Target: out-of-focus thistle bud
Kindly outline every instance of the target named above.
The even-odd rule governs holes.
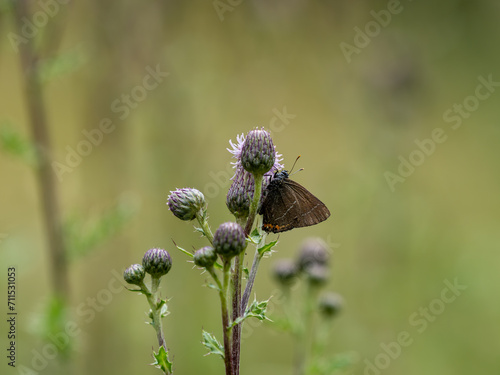
[[[232,222],[228,222],[221,224],[214,234],[213,243],[214,248],[216,253],[221,255],[224,259],[229,259],[239,254],[244,250],[245,246],[245,236],[243,230],[239,224]]]
[[[328,264],[329,254],[328,252],[329,250],[328,246],[322,239],[313,237],[305,240],[302,245],[299,251],[298,260],[298,266],[301,271],[304,271],[311,266],[316,265],[320,265],[325,266]]]
[[[210,267],[216,262],[217,258],[217,254],[213,248],[209,246],[200,249],[195,252],[193,257],[194,263],[195,265],[199,267],[206,268]]]
[[[294,281],[298,273],[297,267],[294,261],[290,259],[281,259],[275,263],[273,271],[273,275],[276,280],[283,286],[287,286],[291,285]]]
[[[319,309],[322,315],[328,318],[332,318],[339,313],[343,306],[343,300],[341,296],[337,293],[331,292],[326,292],[320,297],[319,304]]]
[[[226,200],[226,204],[230,212],[237,218],[244,218],[248,217],[250,204],[253,198],[254,190],[254,178],[252,174],[239,167],[236,172],[233,182],[228,192]]]
[[[258,174],[262,175],[270,170],[273,166],[275,162],[275,151],[272,139],[269,133],[263,129],[256,129],[249,132],[246,137],[242,148],[241,157],[241,164],[245,170],[253,174]]]
[[[171,192],[168,198],[167,204],[169,208],[175,216],[182,220],[189,221],[195,219],[196,213],[205,207],[205,199],[203,194],[199,190],[192,188],[181,188]]]
[[[124,271],[124,275],[123,276],[125,281],[130,284],[139,285],[141,284],[145,276],[145,271],[142,265],[138,264],[133,264]]]
[[[160,277],[168,273],[172,265],[172,261],[169,253],[165,250],[158,248],[154,248],[147,251],[144,256],[142,262],[145,271],[153,277]]]
[[[321,286],[325,284],[328,280],[329,273],[326,265],[314,264],[307,267],[304,271],[307,277],[309,283],[313,286]]]

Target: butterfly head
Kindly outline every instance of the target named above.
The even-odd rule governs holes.
[[[274,180],[282,181],[283,180],[289,177],[289,174],[287,170],[281,170],[283,171],[279,171],[275,172],[273,179]]]

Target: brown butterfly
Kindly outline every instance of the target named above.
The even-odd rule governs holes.
[[[259,210],[259,214],[263,215],[263,222],[262,229],[267,232],[277,233],[287,231],[295,228],[311,226],[319,223],[327,219],[330,215],[329,209],[316,197],[300,184],[290,179],[288,171],[284,171],[276,172],[266,189],[263,202]]]

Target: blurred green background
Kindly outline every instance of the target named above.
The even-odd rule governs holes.
[[[64,164],[69,147],[75,150],[85,137],[81,131],[95,129],[108,117],[116,127],[73,168],[55,180],[64,220],[74,220],[73,235],[89,234],[100,219],[109,227],[86,244],[71,243],[69,275],[71,317],[81,330],[69,359],[78,374],[158,374],[151,365],[151,347],[156,346],[154,331],[145,325],[146,299],[124,291],[105,293],[113,279],[151,247],[163,247],[172,254],[174,267],[162,283],[163,295],[173,298],[165,322],[167,339],[178,374],[222,374],[222,360],[206,356],[201,342],[201,328],[221,335],[217,293],[202,286],[206,278],[173,246],[171,238],[188,250],[206,245],[190,225],[175,218],[165,204],[169,191],[179,187],[196,187],[208,196],[211,227],[232,219],[224,204],[231,174],[228,141],[258,125],[269,129],[288,169],[298,154],[304,171],[293,176],[328,205],[333,217],[320,225],[281,234],[277,253],[262,263],[255,290],[260,299],[266,299],[275,288],[269,273],[275,259],[293,256],[304,237],[319,236],[334,245],[332,280],[327,288],[340,292],[347,303],[332,332],[330,354],[349,352],[358,360],[349,373],[364,374],[367,360],[373,363],[383,350],[381,345],[396,341],[400,332],[408,331],[413,341],[380,374],[499,374],[500,301],[498,295],[500,200],[498,87],[482,88],[489,98],[474,99],[481,78],[499,81],[500,5],[494,1],[443,0],[437,3],[378,1],[335,2],[242,0],[210,1],[86,1],[60,5],[34,39],[39,46],[45,38],[55,42],[38,64],[55,160]],[[52,294],[47,239],[41,213],[41,200],[33,168],[4,149],[0,160],[1,182],[0,213],[2,288],[5,292],[7,265],[18,267],[18,364],[32,368],[31,361],[44,344],[36,334],[44,308]],[[32,139],[19,57],[8,33],[18,33],[8,1],[0,2],[0,124],[26,139]],[[265,325],[256,326],[243,344],[242,374],[290,374],[293,358],[289,337]],[[440,297],[447,279],[468,287],[430,319],[422,333],[408,319]],[[416,140],[429,139],[436,128],[442,128],[447,139],[420,160]],[[411,153],[419,165],[390,188],[386,172],[397,174],[402,158],[409,160]],[[153,90],[140,90],[149,69],[170,73]],[[41,374],[66,374],[59,358],[50,361]],[[463,117],[452,122],[443,117],[456,104],[466,105]],[[113,297],[89,311],[89,298],[103,299],[105,295]],[[124,94],[141,98],[123,109]],[[40,2],[32,2],[30,13],[45,12]],[[7,322],[2,318],[1,337],[6,347]],[[346,57],[340,46],[358,48]],[[2,373],[15,373],[2,359]],[[392,5],[400,12],[387,14]]]

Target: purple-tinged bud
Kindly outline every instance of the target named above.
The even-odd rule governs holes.
[[[195,219],[197,211],[198,212],[206,206],[204,195],[198,190],[193,188],[181,188],[171,192],[168,198],[167,204],[169,208],[175,216],[182,220],[187,221]]]
[[[154,248],[147,251],[144,256],[142,262],[145,271],[153,277],[160,277],[168,273],[172,265],[172,261],[169,253],[165,250],[158,248]]]
[[[270,170],[274,166],[275,160],[275,148],[271,137],[269,133],[263,129],[256,129],[249,132],[246,137],[242,148],[241,157],[241,164],[245,170],[253,174],[258,174],[262,175]]]
[[[228,259],[240,254],[245,248],[245,236],[243,230],[239,224],[232,222],[227,222],[222,224],[221,224],[214,234],[213,243],[214,248],[216,253],[221,255],[223,258]]]
[[[139,285],[141,284],[145,276],[145,271],[142,265],[138,264],[133,264],[124,271],[124,275],[123,276],[125,281],[130,284]]]
[[[318,265],[326,266],[328,264],[329,254],[329,250],[328,246],[322,239],[313,237],[305,240],[302,245],[299,251],[298,260],[298,266],[301,271],[305,270],[309,267],[317,264]]]
[[[193,257],[194,263],[196,266],[204,268],[208,268],[212,266],[216,262],[217,258],[217,254],[213,248],[209,246],[200,249],[195,252]]]
[[[230,212],[237,218],[244,218],[248,217],[250,205],[253,198],[254,190],[254,179],[253,175],[242,168],[238,167],[232,184],[228,192],[226,200],[226,204]]]
[[[275,265],[273,270],[273,274],[275,278],[281,285],[286,286],[290,286],[295,280],[298,273],[297,267],[294,261],[290,259],[280,259]]]
[[[323,294],[320,298],[319,303],[319,309],[322,315],[328,318],[332,318],[340,312],[343,306],[343,300],[341,296],[337,293],[332,292],[328,292]]]
[[[325,284],[328,280],[329,273],[328,269],[326,265],[317,264],[313,264],[309,266],[304,270],[307,277],[309,283],[313,286],[321,286]]]

